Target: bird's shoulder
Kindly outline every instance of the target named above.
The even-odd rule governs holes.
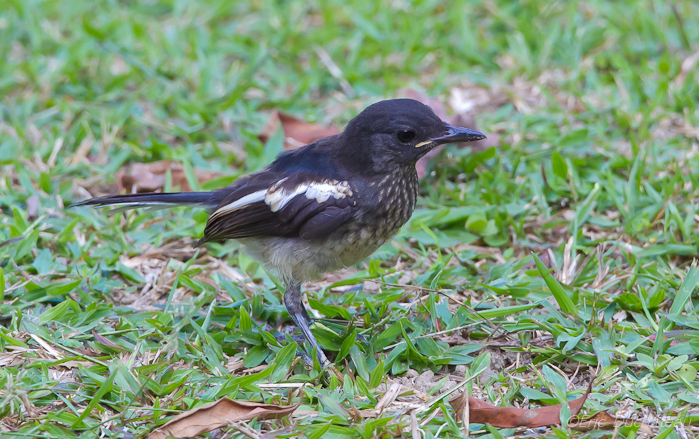
[[[288,175],[298,173],[318,176],[326,178],[343,179],[345,173],[336,158],[336,152],[341,146],[341,139],[339,134],[322,139],[318,141],[293,150],[286,151],[280,154],[269,167],[268,171]]]

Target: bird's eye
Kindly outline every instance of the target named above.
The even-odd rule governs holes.
[[[400,130],[396,133],[397,137],[400,142],[407,143],[414,139],[416,135],[414,131],[408,130]]]

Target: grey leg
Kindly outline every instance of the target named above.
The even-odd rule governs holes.
[[[310,329],[311,320],[303,304],[301,294],[300,285],[291,285],[287,284],[284,299],[285,305],[290,315],[296,324],[301,330],[304,337],[312,347],[315,347],[320,365],[324,367],[330,364],[328,360],[315,338]]]

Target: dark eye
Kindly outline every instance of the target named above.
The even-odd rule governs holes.
[[[407,143],[414,139],[416,135],[414,131],[408,130],[400,130],[396,133],[397,137],[400,142]]]

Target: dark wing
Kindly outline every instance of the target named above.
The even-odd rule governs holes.
[[[209,218],[201,243],[211,241],[263,236],[297,236],[307,239],[317,239],[325,237],[350,218],[357,208],[356,195],[348,183],[302,173],[297,173],[290,176],[267,171],[251,176],[250,180],[226,196]]]

